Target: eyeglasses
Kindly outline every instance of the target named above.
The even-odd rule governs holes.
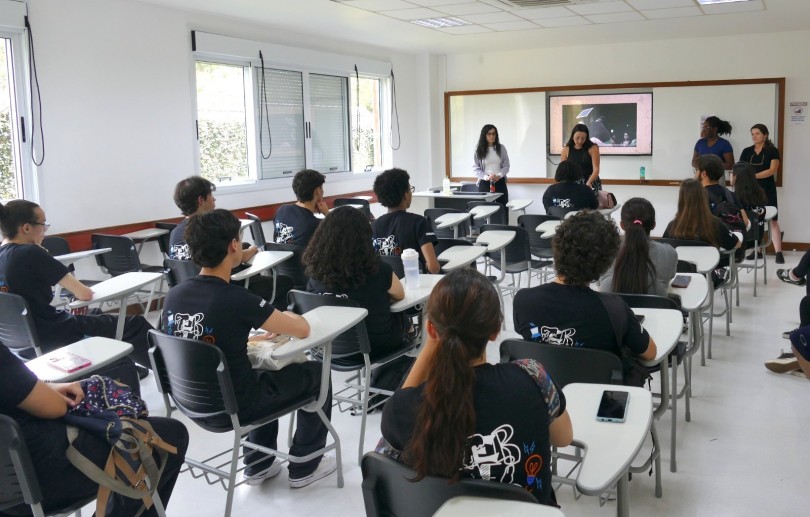
[[[495,131],[489,131],[488,133],[487,131],[487,135],[492,136],[497,136],[497,132]]]
[[[34,221],[35,222],[29,222],[29,224],[34,225],[38,225],[43,226],[44,230],[46,231],[50,228],[50,224],[44,223],[42,223]]]

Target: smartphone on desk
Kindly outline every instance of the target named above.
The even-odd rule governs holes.
[[[625,391],[619,391],[605,390],[602,395],[598,411],[596,417],[597,421],[618,423],[622,423],[626,421],[627,406],[629,393]]]
[[[676,275],[672,282],[672,287],[679,288],[687,288],[691,281],[691,277],[684,275]]]

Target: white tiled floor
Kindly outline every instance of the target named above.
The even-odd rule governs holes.
[[[763,362],[789,347],[789,342],[781,339],[781,333],[798,325],[798,303],[806,290],[779,282],[770,258],[768,286],[759,285],[757,299],[752,297],[752,274],[741,273],[741,306],[735,309],[730,338],[725,336],[722,318],[715,319],[714,358],[704,367],[696,366],[693,380],[692,421],[687,423],[679,411],[678,436],[678,473],[669,473],[669,412],[657,424],[663,445],[663,498],[655,499],[653,479],[644,474],[635,474],[630,485],[630,507],[633,515],[715,516],[788,516],[805,514],[808,501],[807,488],[810,453],[802,437],[810,431],[810,386],[806,379],[787,374],[775,375],[764,369]],[[238,487],[232,515],[359,516],[364,514],[360,469],[356,462],[360,418],[336,412],[332,419],[341,437],[345,486],[338,490],[335,475],[304,489],[293,490],[288,487],[285,468],[281,476],[258,487]],[[225,500],[224,490],[181,474],[169,507],[169,515],[222,516]],[[569,487],[557,491],[564,513],[570,516],[615,516],[615,501],[599,507],[598,498],[583,496],[575,500]],[[227,445],[230,436],[209,434],[186,420],[191,436],[190,456],[198,457]],[[150,376],[143,384],[144,395],[155,415],[162,415],[162,403]],[[365,449],[371,451],[379,438],[380,414],[369,415]],[[488,353],[491,362],[498,361],[498,344],[491,344]],[[800,253],[786,253],[787,267],[798,262]],[[506,337],[512,337],[511,310],[508,306]]]

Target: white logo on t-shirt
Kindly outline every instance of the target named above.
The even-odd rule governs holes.
[[[514,434],[512,426],[506,424],[496,428],[490,435],[473,434],[470,438],[470,457],[465,459],[464,470],[473,470],[473,474],[484,480],[492,480],[492,467],[502,466],[504,470],[498,481],[504,483],[512,483],[516,465],[520,462],[521,452],[520,447],[508,442]]]
[[[577,330],[573,328],[567,329],[559,329],[555,327],[551,327],[543,326],[541,329],[541,341],[551,344],[557,345],[572,346],[574,345],[573,337]]]
[[[192,339],[199,339],[203,334],[204,329],[201,322],[204,318],[204,313],[199,313],[192,315],[180,313],[175,313],[173,317],[174,322],[173,333],[176,336]]]

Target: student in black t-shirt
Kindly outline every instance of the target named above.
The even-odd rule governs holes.
[[[532,493],[541,504],[557,505],[551,483],[551,445],[563,447],[571,443],[573,434],[564,396],[540,363],[530,359],[492,365],[486,362],[487,343],[496,339],[500,330],[502,318],[497,291],[485,277],[476,271],[464,268],[451,272],[436,285],[428,302],[427,341],[402,388],[396,391],[384,408],[381,428],[383,436],[381,451],[409,465],[417,471],[417,479],[427,476],[482,479],[517,485]]]
[[[419,254],[420,270],[438,274],[441,267],[436,257],[434,246],[438,241],[428,220],[420,215],[407,212],[412,202],[413,189],[409,183],[409,174],[404,170],[395,168],[385,171],[376,177],[373,188],[380,203],[388,209],[387,213],[373,222],[372,227],[374,247],[377,254],[387,256],[400,256],[405,249],[415,249]]]
[[[543,204],[548,214],[550,207],[570,208],[574,210],[598,208],[598,201],[593,189],[580,182],[583,173],[581,167],[575,162],[568,160],[560,161],[555,173],[556,183],[548,187],[543,196]]]
[[[643,329],[630,308],[617,295],[610,293],[596,293],[588,285],[596,281],[610,266],[619,248],[619,235],[614,223],[605,219],[599,212],[588,210],[566,219],[558,228],[552,242],[554,263],[557,275],[553,282],[518,291],[515,297],[513,309],[515,331],[522,335],[524,339],[571,347],[582,347],[607,351],[623,358],[621,347],[643,360],[652,360],[656,354],[656,346],[651,336]],[[612,322],[606,303],[619,304],[624,308],[626,322]],[[625,362],[625,382],[636,383],[631,378],[632,364]],[[622,342],[617,344],[618,329],[623,329]]]
[[[305,338],[309,333],[309,325],[301,316],[276,310],[263,299],[229,282],[232,268],[239,264],[242,254],[238,219],[226,210],[215,209],[190,216],[185,234],[193,262],[202,268],[199,276],[187,280],[171,289],[166,299],[163,315],[165,332],[169,334],[203,341],[216,345],[224,352],[235,391],[239,417],[246,420],[254,420],[273,413],[288,405],[289,401],[306,394],[317,395],[320,391],[322,363],[314,361],[291,364],[277,371],[253,370],[247,354],[250,329],[260,328],[268,332]],[[297,428],[290,450],[291,455],[304,456],[324,446],[327,430],[317,413],[300,410],[297,416]],[[319,456],[307,462],[288,464],[290,486],[295,488],[305,486],[333,472],[337,466],[333,457]],[[244,476],[247,484],[256,485],[279,474],[282,466],[272,458],[261,460],[265,454],[255,451],[246,451]],[[273,448],[277,446],[278,422],[273,422],[249,433],[249,441]],[[331,414],[331,395],[322,408],[327,417]],[[267,339],[268,335],[258,335],[255,339]]]
[[[695,174],[695,179],[699,181],[706,190],[707,194],[709,207],[712,214],[717,215],[718,205],[725,201],[731,203],[739,209],[744,224],[746,228],[750,227],[750,223],[742,205],[735,194],[725,187],[718,183],[724,174],[723,163],[717,155],[707,154],[700,156],[697,160],[697,164]]]
[[[743,209],[757,215],[758,225],[758,233],[761,239],[764,235],[765,229],[765,220],[766,206],[768,202],[766,193],[758,183],[754,167],[747,163],[743,162],[739,162],[734,164],[732,171],[734,180],[735,195]],[[753,240],[746,243],[746,247],[753,247]],[[753,253],[746,258],[753,261]]]
[[[4,236],[0,250],[0,291],[20,295],[26,302],[32,317],[43,351],[47,352],[91,336],[114,338],[116,334],[117,316],[105,314],[72,315],[68,311],[58,310],[51,305],[53,296],[52,287],[57,284],[68,290],[79,300],[93,300],[93,291],[74,277],[65,265],[53,258],[41,245],[48,227],[44,211],[35,203],[24,200],[13,200],[4,207],[0,204],[0,227]],[[147,334],[152,327],[142,316],[128,316],[125,321],[122,339],[134,346],[132,357],[143,366],[149,366]],[[142,376],[148,372],[143,368],[139,372]]]
[[[274,219],[274,241],[283,244],[293,244],[306,247],[319,224],[320,220],[314,214],[328,215],[329,211],[328,207],[323,200],[325,176],[316,170],[305,169],[298,172],[293,179],[292,187],[297,199],[297,203],[284,205],[277,210]]]
[[[25,365],[4,346],[0,345],[0,413],[14,419],[19,425],[29,453],[37,479],[42,490],[44,512],[49,515],[54,511],[79,502],[96,494],[99,486],[73,466],[66,456],[68,442],[65,423],[62,418],[70,407],[75,406],[84,396],[80,383],[42,383]],[[164,505],[168,504],[174,485],[183,463],[188,442],[188,434],[184,425],[175,419],[155,417],[147,417],[157,434],[167,443],[177,447],[177,454],[168,454],[158,487],[158,493]],[[74,446],[100,468],[104,467],[112,446],[98,437],[80,430]],[[112,493],[107,515],[134,516],[142,507],[142,501]],[[0,515],[31,515],[27,504],[24,509],[20,507],[0,511]],[[142,516],[158,515],[154,506]]]

